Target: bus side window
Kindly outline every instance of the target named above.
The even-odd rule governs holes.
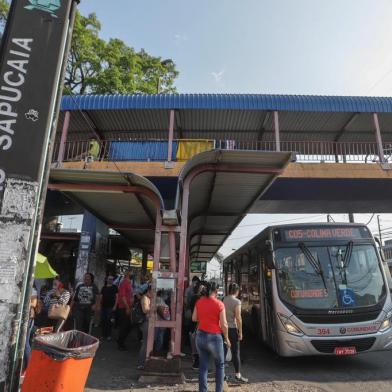
[[[249,301],[249,278],[248,280],[249,272],[249,258],[248,254],[244,254],[242,257],[242,261],[240,271],[241,276],[240,280],[241,284],[240,289],[241,287],[241,294],[242,308],[246,310],[247,309],[248,309],[250,304]]]
[[[260,287],[259,280],[259,267],[260,261],[259,255],[254,251],[249,252],[249,273],[248,278],[249,286],[248,284],[249,290],[249,304],[250,306],[254,304],[259,304],[260,299],[260,295],[259,291]]]

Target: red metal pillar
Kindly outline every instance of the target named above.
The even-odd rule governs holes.
[[[184,281],[188,250],[188,219],[189,195],[190,185],[193,179],[193,175],[188,175],[184,181],[182,199],[181,215],[180,238],[179,260],[177,286],[177,301],[175,335],[174,350],[173,355],[180,355],[181,351],[182,322],[184,294]]]
[[[384,151],[382,142],[381,131],[379,123],[378,113],[373,113],[373,119],[376,135],[376,139],[378,151],[379,158],[381,163],[385,162]]]
[[[168,233],[169,237],[169,244],[170,266],[170,272],[176,273],[177,268],[176,251],[176,233],[172,231]],[[177,302],[176,299],[176,290],[173,290],[171,297],[171,321],[174,321],[176,317]],[[176,333],[176,329],[171,327],[171,338],[169,352],[174,353],[174,345]]]
[[[170,110],[170,119],[169,126],[168,145],[168,162],[171,162],[172,160],[173,143],[174,133],[174,122],[175,114],[174,110]]]
[[[276,146],[275,150],[278,151],[280,151],[280,135],[279,120],[279,116],[278,111],[274,111],[274,129]]]
[[[57,162],[60,166],[62,164],[64,157],[65,148],[65,144],[67,139],[70,121],[70,117],[71,115],[70,111],[66,111],[61,135],[60,144],[58,153]]]
[[[161,232],[162,221],[160,211],[161,210],[157,209],[156,224],[155,236],[154,249],[153,277],[152,282],[152,288],[151,309],[150,316],[148,328],[148,334],[146,356],[148,358],[153,350],[155,333],[156,315],[156,295],[157,287],[156,287],[161,255],[161,248],[162,230]]]

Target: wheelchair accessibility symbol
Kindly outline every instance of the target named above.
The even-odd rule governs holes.
[[[343,305],[346,306],[354,306],[356,305],[355,294],[352,290],[348,289],[345,289],[340,291],[341,295],[341,300]]]

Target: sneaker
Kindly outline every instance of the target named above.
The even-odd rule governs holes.
[[[195,362],[192,364],[192,369],[195,370],[199,370],[199,363]]]
[[[248,383],[248,379],[242,376],[240,377],[235,376],[234,379],[236,382],[243,383]]]
[[[139,365],[138,367],[137,365],[137,370],[144,370],[144,365]]]

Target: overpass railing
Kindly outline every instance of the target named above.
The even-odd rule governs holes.
[[[90,160],[95,161],[168,161],[168,140],[106,140],[99,142],[95,140],[85,140],[83,141],[66,141],[59,156],[60,143],[56,143],[54,147],[53,162],[73,162]],[[344,142],[322,141],[280,141],[280,151],[289,151],[295,153],[297,161],[302,162],[343,162],[374,163],[379,161],[377,143],[373,142]],[[192,141],[187,140],[188,151],[184,158],[184,152],[179,153],[182,140],[173,140],[172,161],[190,159],[194,155],[202,151],[210,150],[214,148],[230,150],[277,151],[277,145],[276,141],[247,141],[225,140],[206,140],[203,145],[200,140],[195,140],[192,147]],[[392,143],[383,143],[385,161],[392,161]]]

